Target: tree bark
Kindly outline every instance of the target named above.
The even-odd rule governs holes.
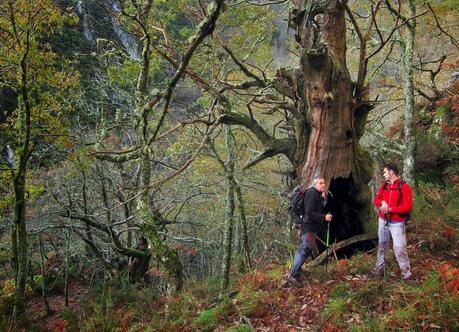
[[[331,226],[331,238],[346,238],[363,233],[368,222],[372,217],[370,206],[371,194],[368,185],[373,171],[371,155],[358,144],[364,132],[368,114],[372,107],[369,98],[368,88],[365,84],[366,65],[368,61],[366,54],[366,39],[361,40],[361,65],[359,70],[357,83],[352,82],[346,64],[346,40],[345,1],[337,0],[296,0],[290,13],[288,25],[295,30],[295,39],[300,49],[300,63],[298,68],[279,68],[275,79],[268,85],[289,99],[279,99],[283,109],[288,113],[287,124],[293,131],[289,138],[277,139],[269,134],[253,117],[227,111],[219,119],[220,123],[241,125],[251,130],[266,149],[245,166],[249,167],[276,154],[284,154],[293,164],[292,179],[307,186],[311,186],[315,177],[323,177],[331,183],[329,189],[334,194],[327,209],[335,215]],[[237,88],[244,89],[255,86],[262,87],[267,83],[257,80],[239,84]],[[237,61],[239,67],[244,65]]]
[[[16,269],[16,280],[15,303],[16,313],[20,315],[24,313],[25,309],[25,294],[27,274],[27,256],[28,246],[25,210],[26,209],[25,192],[27,168],[27,164],[31,153],[30,149],[31,133],[31,109],[27,82],[28,80],[28,65],[27,65],[30,43],[29,39],[30,31],[26,30],[26,50],[21,61],[21,94],[23,101],[23,107],[20,111],[20,115],[21,127],[23,131],[19,150],[18,148],[19,163],[13,179],[14,194],[15,199],[14,206],[14,216],[12,229],[12,233],[13,262]]]
[[[357,235],[355,236],[332,245],[333,246],[329,249],[324,251],[311,262],[306,265],[314,267],[319,265],[329,256],[335,251],[339,250],[347,246],[355,244],[361,242],[366,241],[375,240],[378,238],[377,234],[373,233],[364,233],[366,234]]]
[[[83,207],[83,211],[85,215],[88,215],[88,208],[87,189],[87,185],[86,172],[84,166],[79,162],[80,169],[82,177],[82,189]],[[86,236],[88,240],[88,241],[93,242],[92,230],[88,223],[86,221],[85,226]],[[86,254],[88,255],[92,254],[92,250],[90,246],[86,243]]]
[[[42,296],[46,311],[46,312],[48,316],[51,312],[48,299],[47,282],[47,277],[45,269],[45,256],[43,242],[42,238],[40,233],[39,237],[39,241],[40,261],[40,265],[42,276],[42,281],[41,286],[42,292]]]
[[[242,254],[244,258],[244,264],[248,269],[252,269],[252,263],[251,258],[249,241],[248,234],[248,228],[247,221],[245,213],[245,206],[242,194],[240,185],[234,180],[234,184],[237,201],[237,206],[239,211],[239,215],[240,231],[242,239]]]
[[[416,143],[414,131],[414,90],[413,67],[414,41],[416,25],[415,19],[413,18],[406,27],[406,38],[404,38],[405,42],[401,41],[402,49],[402,56],[403,76],[404,86],[403,91],[405,100],[404,103],[404,132],[405,150],[403,162],[403,178],[412,185],[413,189],[415,187],[414,178],[414,166]],[[408,0],[408,17],[416,17],[416,8],[413,0]]]
[[[224,228],[222,262],[222,278],[221,291],[222,293],[229,287],[229,276],[231,264],[234,217],[235,206],[234,195],[235,190],[234,181],[234,144],[230,126],[225,126],[225,135],[226,147],[228,155],[228,159],[224,168],[226,179],[226,215]]]
[[[352,83],[346,67],[345,58],[345,32],[344,9],[338,1],[331,1],[329,10],[325,12],[323,31],[319,32],[322,36],[311,43],[304,37],[301,59],[302,70],[304,75],[304,89],[301,94],[305,97],[305,104],[307,108],[307,120],[312,128],[309,136],[305,163],[298,172],[301,178],[312,185],[312,179],[317,176],[324,176],[328,179],[340,177],[346,178],[350,177],[351,173],[355,173],[353,162],[354,143],[355,139],[353,131],[352,114]],[[311,8],[311,15],[322,13],[320,9]]]
[[[146,238],[142,237],[137,245],[136,249],[145,253],[144,257],[129,257],[128,271],[129,281],[131,283],[135,283],[144,277],[149,268],[149,262],[151,255],[147,253],[148,248],[148,244]]]
[[[66,240],[66,252],[65,267],[64,286],[64,288],[65,306],[68,307],[68,296],[69,298],[68,289],[69,270],[70,250],[70,228],[69,228],[67,233]]]
[[[136,103],[137,113],[139,119],[139,123],[137,127],[138,136],[142,143],[142,147],[140,157],[140,187],[143,192],[138,201],[137,209],[142,219],[146,224],[142,229],[151,244],[150,253],[153,258],[162,264],[173,279],[175,283],[175,290],[180,291],[183,285],[183,274],[182,267],[177,250],[169,248],[162,240],[158,232],[164,225],[161,225],[159,218],[157,218],[150,193],[149,187],[151,183],[152,171],[152,165],[150,160],[150,156],[153,152],[150,146],[149,119],[150,108],[144,106],[147,95],[148,87],[148,77],[150,62],[150,37],[146,31],[143,37],[143,50],[142,54],[143,60],[142,68],[139,74],[137,85],[136,97],[137,97]]]
[[[295,117],[296,139],[294,163],[297,175],[302,182],[310,186],[315,177],[324,177],[330,182],[330,190],[334,196],[329,207],[334,216],[331,226],[332,238],[346,238],[364,232],[364,222],[370,218],[370,192],[367,185],[372,175],[372,162],[368,153],[358,144],[363,133],[367,115],[371,107],[363,98],[367,96],[355,90],[346,66],[346,38],[345,9],[342,2],[337,0],[328,1],[302,1],[297,11],[295,24],[297,41],[301,47],[301,71],[295,74],[292,87],[296,89],[297,103],[300,117]]]

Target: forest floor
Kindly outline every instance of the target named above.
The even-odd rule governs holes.
[[[46,331],[270,331],[390,331],[400,330],[421,331],[457,331],[459,319],[459,251],[457,240],[458,227],[433,220],[430,224],[419,227],[410,226],[408,232],[408,250],[412,266],[413,277],[408,281],[402,281],[392,250],[387,256],[385,276],[380,280],[371,277],[375,259],[375,250],[358,253],[348,259],[330,259],[329,264],[310,269],[301,277],[302,288],[294,288],[286,282],[288,262],[284,265],[270,263],[262,268],[234,276],[230,292],[223,298],[218,297],[219,280],[214,279],[189,281],[181,294],[163,295],[154,287],[134,286],[114,282],[90,289],[73,278],[69,287],[69,308],[64,310],[64,295],[55,294],[48,296],[52,315],[46,315],[42,298],[38,295],[30,300],[28,314],[34,325]]]
[[[27,311],[27,316],[37,324],[42,326],[46,331],[61,331],[65,329],[66,324],[64,320],[62,320],[62,313],[65,309],[65,298],[64,294],[52,294],[48,296],[49,311],[50,310],[49,314],[47,314],[45,305],[42,296],[38,295],[34,297],[29,301],[29,305]],[[69,282],[68,289],[68,307],[73,311],[78,312],[82,311],[81,301],[88,293],[87,286],[83,284],[76,279],[74,279]]]

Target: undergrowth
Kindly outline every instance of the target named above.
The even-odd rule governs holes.
[[[447,204],[438,200],[438,191],[432,190],[432,194],[417,199],[423,203],[407,228],[408,246],[413,275],[413,279],[403,283],[392,250],[387,254],[385,273],[381,281],[371,277],[376,257],[376,250],[358,253],[348,259],[330,259],[328,264],[309,269],[307,274],[301,278],[303,288],[291,288],[285,281],[288,264],[266,266],[262,269],[231,276],[232,283],[226,294],[219,296],[221,280],[215,277],[202,280],[188,280],[183,292],[179,294],[170,294],[153,285],[131,285],[124,281],[107,282],[93,288],[84,301],[81,311],[64,310],[60,315],[63,329],[67,331],[223,331],[240,332],[261,330],[272,331],[295,331],[302,330],[325,331],[427,331],[432,330],[453,331],[458,330],[457,317],[459,310],[459,275],[457,239],[459,221],[451,211],[435,215],[429,208],[445,209],[455,203],[455,197],[448,197]],[[8,308],[11,292],[10,283],[4,283],[0,300],[0,307]],[[0,329],[8,329],[9,320],[0,320]]]
[[[386,272],[382,280],[370,278],[376,254],[360,253],[352,257],[347,264],[337,263],[334,267],[335,284],[329,295],[329,298],[320,316],[320,329],[331,331],[428,331],[433,330],[454,331],[458,329],[457,316],[459,309],[459,268],[457,262],[457,221],[448,217],[446,223],[438,214],[436,218],[420,218],[410,224],[407,231],[409,252],[413,274],[412,280],[403,282],[392,251],[386,258]],[[346,266],[339,273],[339,265]],[[414,222],[421,223],[414,226]]]
[[[403,282],[392,252],[387,255],[386,273],[382,280],[371,279],[375,258],[375,252],[359,253],[348,259],[335,260],[331,259],[327,268],[323,265],[313,269],[303,279],[304,287],[299,289],[293,288],[285,284],[286,266],[271,266],[262,271],[251,271],[233,279],[232,292],[219,298],[220,279],[212,278],[202,281],[190,281],[181,294],[162,295],[150,287],[139,288],[128,284],[118,283],[102,285],[87,298],[83,315],[69,312],[61,316],[68,321],[67,330],[71,331],[78,321],[85,320],[84,331],[251,331],[263,329],[271,331],[284,330],[367,331],[394,331],[399,330],[422,331],[439,329],[454,331],[457,327],[457,313],[459,309],[459,269],[456,262],[450,258],[457,254],[455,236],[450,235],[443,250],[434,255],[430,242],[430,229],[443,233],[448,225],[437,221],[435,225],[425,224],[425,229],[410,227],[409,240],[409,250],[414,278],[407,282]]]

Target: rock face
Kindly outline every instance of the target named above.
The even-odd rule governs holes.
[[[95,46],[99,38],[112,40],[116,40],[132,60],[140,60],[139,43],[138,38],[124,29],[119,22],[115,13],[120,13],[121,10],[115,1],[110,1],[106,3],[110,6],[110,11],[94,2],[80,0],[76,4],[76,9],[80,19],[82,31],[85,37],[91,44]]]
[[[131,59],[136,60],[140,60],[141,58],[139,51],[139,43],[137,38],[132,34],[124,30],[117,19],[114,15],[110,15],[113,29],[116,35],[123,46],[125,50],[129,55]],[[118,13],[121,11],[116,1],[111,1],[111,7],[113,11]]]
[[[82,31],[85,37],[91,44],[95,45],[96,43],[96,39],[93,33],[94,29],[94,28],[91,24],[91,19],[92,21],[91,15],[87,13],[86,7],[81,0],[79,1],[78,1],[76,5],[76,9],[79,15],[82,28]]]

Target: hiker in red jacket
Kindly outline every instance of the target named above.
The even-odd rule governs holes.
[[[384,168],[384,173],[385,181],[380,187],[374,199],[375,206],[380,207],[378,222],[378,240],[379,238],[377,259],[375,271],[375,276],[381,277],[384,271],[385,255],[389,246],[390,238],[392,237],[394,252],[404,280],[409,279],[411,275],[409,259],[406,248],[406,244],[405,225],[409,214],[412,208],[412,192],[410,186],[399,177],[398,172],[398,167],[394,164],[386,164]]]

